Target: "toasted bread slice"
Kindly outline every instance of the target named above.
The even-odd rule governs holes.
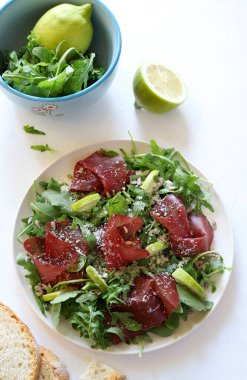
[[[39,347],[41,355],[41,364],[39,376],[38,380],[69,380],[69,374],[66,368],[66,367],[54,353],[40,345],[39,346]]]
[[[101,362],[92,359],[89,364],[85,371],[80,378],[80,380],[125,380],[126,376],[118,372],[109,366]]]
[[[34,338],[29,329],[14,313],[10,308],[0,303],[0,380],[36,380],[38,377],[40,366],[40,356],[38,347]]]

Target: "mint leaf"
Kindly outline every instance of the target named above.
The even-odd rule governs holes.
[[[46,133],[42,131],[40,131],[36,129],[32,126],[28,125],[24,125],[26,126],[23,126],[23,128],[26,133],[40,135],[46,135]]]

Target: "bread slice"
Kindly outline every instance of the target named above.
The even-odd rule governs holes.
[[[69,380],[69,375],[65,365],[61,362],[59,358],[48,349],[47,349],[40,345],[39,347],[41,355],[41,364],[39,376],[38,380]]]
[[[126,376],[118,372],[109,366],[105,364],[94,359],[92,359],[89,364],[85,371],[80,378],[80,380],[125,380]]]
[[[36,342],[29,329],[14,313],[10,308],[0,303],[0,380],[36,380],[38,377],[40,366],[40,357],[38,348]]]

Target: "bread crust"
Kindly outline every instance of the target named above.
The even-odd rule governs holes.
[[[40,365],[40,355],[37,343],[31,332],[27,326],[12,310],[11,308],[1,303],[0,304],[0,311],[1,315],[3,313],[7,314],[10,318],[10,320],[13,319],[18,326],[19,330],[24,337],[26,342],[26,346],[28,349],[31,356],[31,365],[29,378],[26,380],[37,380],[39,375]]]
[[[41,363],[39,380],[44,379],[46,375],[52,376],[52,379],[61,380],[69,380],[69,374],[66,367],[64,363],[62,363],[58,357],[50,350],[40,345],[39,346],[41,357]]]
[[[81,375],[80,380],[91,380],[104,379],[102,378],[109,380],[125,380],[126,376],[123,374],[117,371],[108,365],[102,362],[95,359],[91,359],[84,373]]]

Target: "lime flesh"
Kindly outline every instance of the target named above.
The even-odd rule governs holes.
[[[136,108],[144,108],[149,111],[155,113],[164,113],[177,107],[185,101],[187,96],[187,90],[184,82],[180,75],[170,68],[156,61],[147,61],[141,65],[135,74],[133,82],[133,89],[135,97],[135,104]]]
[[[59,43],[63,41],[63,44],[59,53],[61,55],[69,48],[73,47],[83,53],[85,53],[89,47],[93,36],[93,28],[91,18],[93,8],[91,4],[86,4],[79,6],[68,4],[61,4],[54,7],[47,11],[37,22],[33,29],[33,33],[38,36],[40,45],[49,49],[55,50]]]

